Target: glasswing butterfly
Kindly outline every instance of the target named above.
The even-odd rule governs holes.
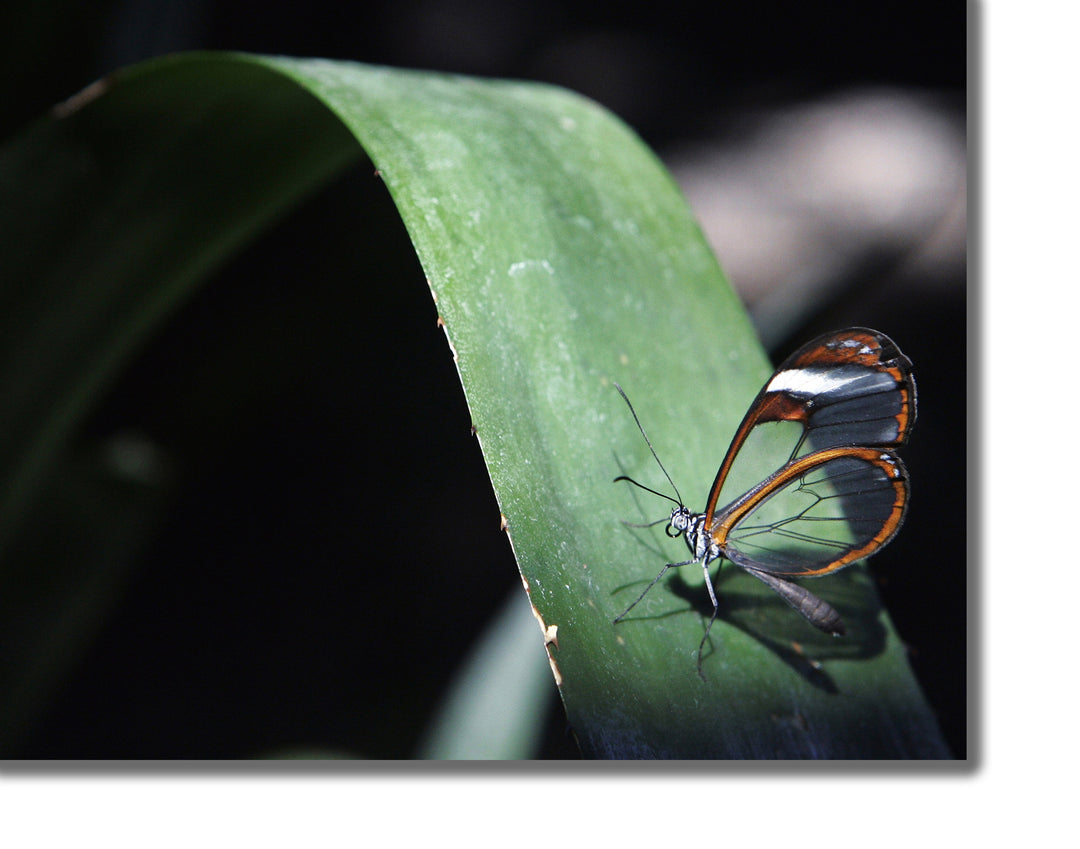
[[[783,362],[762,388],[737,429],[714,479],[704,513],[691,513],[659,459],[624,391],[616,384],[654,458],[678,497],[673,499],[624,476],[616,477],[675,502],[664,532],[672,539],[683,535],[692,559],[666,565],[643,592],[614,622],[621,622],[670,569],[700,563],[714,611],[698,649],[698,670],[701,675],[702,651],[720,608],[708,567],[716,559],[727,559],[770,587],[816,628],[840,637],[846,630],[838,611],[791,579],[827,575],[876,552],[894,538],[906,514],[909,489],[907,470],[893,450],[905,443],[916,418],[916,391],[910,361],[888,336],[867,328],[851,328],[823,335],[805,345]],[[752,477],[735,473],[743,466],[759,466],[765,457],[765,470]],[[787,458],[779,463],[767,461],[769,456]]]

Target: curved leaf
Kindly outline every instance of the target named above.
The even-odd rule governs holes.
[[[658,529],[629,531],[620,522],[663,518],[668,508],[611,480],[620,473],[665,486],[613,382],[625,387],[674,480],[698,509],[729,437],[770,369],[750,326],[668,172],[628,129],[594,103],[553,87],[370,67],[341,62],[227,55],[186,55],[124,70],[19,139],[0,156],[5,227],[17,244],[3,297],[20,323],[4,328],[3,411],[0,461],[7,532],[39,491],[51,461],[91,402],[161,318],[221,259],[297,197],[360,153],[353,136],[376,164],[408,229],[439,310],[529,598],[549,637],[548,650],[569,720],[586,755],[596,757],[948,757],[867,576],[856,567],[813,588],[840,609],[852,630],[846,641],[826,642],[745,574],[722,576],[723,607],[705,662],[706,682],[696,675],[696,651],[709,608],[694,567],[658,585],[624,623],[611,623],[664,563],[686,555]],[[92,313],[54,308],[78,303],[90,291]]]

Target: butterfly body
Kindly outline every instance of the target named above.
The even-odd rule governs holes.
[[[667,534],[673,537],[682,534],[695,561],[701,561],[706,565],[722,555],[720,548],[706,531],[705,526],[705,513],[694,514],[687,508],[681,506],[673,509],[669,520]]]
[[[665,529],[669,537],[683,535],[692,559],[666,565],[638,599],[614,621],[620,622],[669,569],[697,563],[703,568],[714,612],[699,649],[699,673],[701,652],[720,607],[708,569],[715,560],[726,558],[769,586],[816,628],[838,636],[846,632],[838,611],[791,579],[827,575],[877,551],[895,536],[906,514],[909,476],[893,449],[905,443],[916,416],[915,386],[910,362],[886,335],[863,328],[851,328],[821,336],[799,349],[778,368],[747,411],[719,467],[704,512],[694,513],[677,499]],[[794,428],[789,449],[773,463],[775,470],[756,484],[732,496],[724,489],[752,434],[764,434],[777,425]]]

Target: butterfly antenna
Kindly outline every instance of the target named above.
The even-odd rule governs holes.
[[[650,493],[673,502],[680,505],[682,503],[669,495],[659,492],[648,487],[625,475],[621,475],[613,479],[613,482],[626,481]],[[667,521],[667,518],[647,525],[657,524],[661,521]]]
[[[626,403],[643,438],[649,448],[651,453],[675,492],[678,498],[677,503],[681,506],[684,502],[682,501],[681,494],[663,465],[643,428],[629,399],[618,383],[613,384]],[[629,478],[622,476],[616,480],[624,479],[629,481],[642,488],[659,495],[662,495],[641,485]],[[670,496],[662,496],[667,498],[674,501]]]

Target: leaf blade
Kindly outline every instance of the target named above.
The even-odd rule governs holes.
[[[671,178],[644,145],[619,122],[581,97],[540,85],[471,79],[313,60],[233,56],[191,56],[151,63],[128,76],[182,74],[207,62],[227,79],[236,68],[271,70],[277,98],[284,78],[297,82],[330,111],[311,102],[294,113],[332,136],[331,166],[350,156],[324,119],[333,114],[355,135],[383,175],[414,242],[445,325],[491,477],[533,606],[546,625],[558,625],[559,645],[550,649],[571,723],[587,755],[609,757],[947,757],[865,573],[853,570],[833,591],[848,592],[866,624],[846,652],[815,648],[826,669],[785,644],[799,642],[772,621],[773,600],[733,576],[722,581],[726,608],[704,685],[695,674],[695,651],[704,624],[694,575],[661,584],[643,603],[643,618],[613,627],[611,620],[625,607],[626,584],[651,578],[662,560],[683,557],[660,533],[629,534],[618,521],[653,509],[610,483],[617,473],[656,481],[652,459],[611,385],[617,379],[630,393],[666,465],[692,504],[704,494],[726,442],[769,369],[751,327]],[[215,257],[229,249],[204,228],[180,234],[168,229],[147,238],[212,247]],[[276,184],[282,204],[299,191],[293,178]],[[99,386],[106,377],[78,372],[71,384]],[[182,262],[187,287],[206,265]],[[107,344],[99,361],[110,374],[119,366]],[[256,173],[241,206],[254,208]],[[83,408],[76,406],[58,419],[67,427]],[[303,159],[318,172],[321,158],[307,150]],[[191,209],[205,202],[192,192]]]

